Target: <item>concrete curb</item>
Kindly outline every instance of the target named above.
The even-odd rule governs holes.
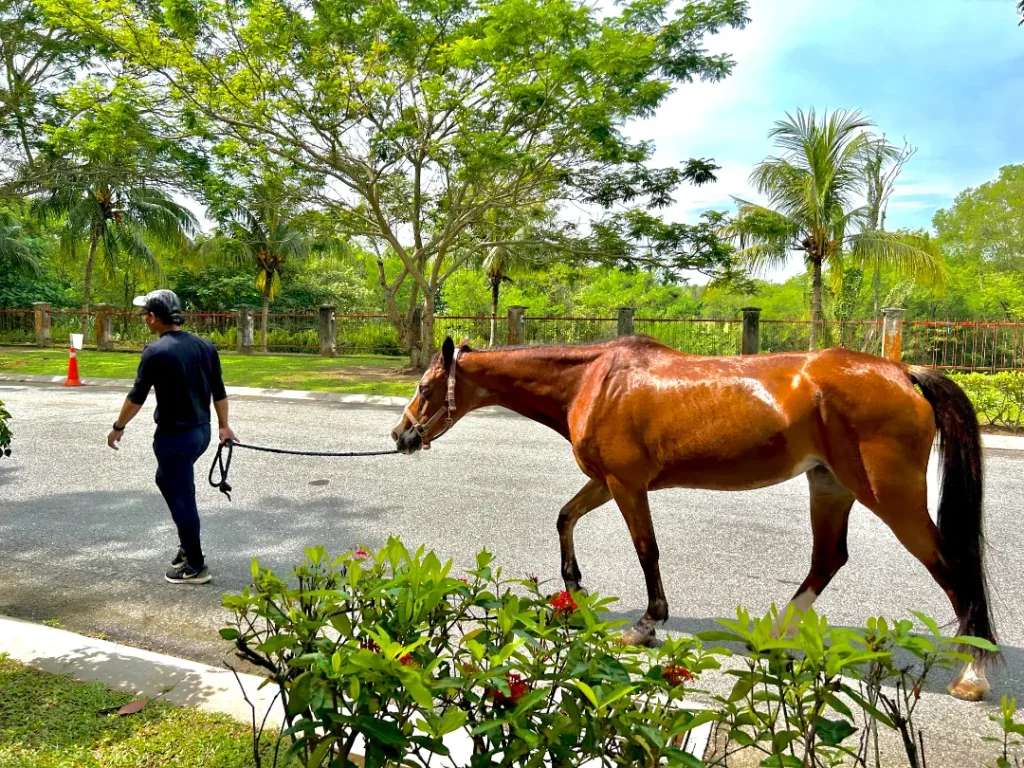
[[[232,386],[227,386],[226,391],[230,397],[253,399],[275,399],[384,406],[404,406],[409,398],[310,391]],[[23,374],[0,374],[0,382],[40,385],[63,385],[66,377]],[[133,384],[132,380],[90,377],[83,380],[83,386],[95,389],[128,391]]]
[[[0,652],[23,664],[52,673],[66,675],[82,681],[93,681],[149,699],[160,698],[170,703],[227,715],[246,724],[251,722],[252,713],[232,672],[196,662],[131,647],[0,615]],[[267,721],[275,725],[283,722],[283,711],[279,703],[274,701],[276,689],[272,686],[258,688],[264,679],[255,675],[239,673],[239,678],[260,717],[272,705],[275,709]]]

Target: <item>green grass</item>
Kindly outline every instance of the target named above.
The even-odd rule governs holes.
[[[418,377],[402,372],[406,359],[379,355],[357,355],[329,358],[312,355],[241,355],[230,352],[221,352],[224,381],[228,385],[282,389],[294,389],[375,395],[410,396]],[[65,374],[67,369],[67,350],[0,347],[0,373],[18,373],[56,376]],[[78,354],[80,375],[87,381],[88,377],[134,379],[139,353],[101,352],[86,349]]]
[[[129,694],[112,691],[97,683],[82,683],[60,676],[30,669],[0,655],[0,766],[7,768],[154,768],[168,766],[192,766],[206,768],[250,768],[253,764],[250,727],[225,717],[151,701],[138,714],[122,717],[101,711],[122,705],[135,698]]]

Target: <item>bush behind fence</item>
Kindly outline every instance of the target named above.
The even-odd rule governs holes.
[[[961,371],[1024,371],[1024,323],[910,321],[903,323],[903,362]],[[525,316],[518,331],[509,317],[436,315],[433,322],[433,342],[436,348],[447,335],[478,348],[489,346],[493,335],[498,346],[514,337],[527,344],[580,344],[609,340],[619,335],[621,318]],[[636,318],[631,320],[634,333],[647,335],[683,352],[706,355],[739,355],[744,322],[738,318]],[[340,354],[370,353],[400,356],[404,351],[398,332],[385,314],[336,314],[336,352]],[[318,312],[271,312],[268,316],[267,350],[271,352],[316,353],[321,350]],[[875,354],[881,354],[882,323],[879,319],[827,323],[823,330],[824,346],[839,346]],[[759,351],[764,353],[802,351],[809,347],[810,321],[762,318],[759,324]],[[238,344],[238,313],[234,312],[189,313],[186,327],[224,349],[235,349]],[[51,344],[63,347],[71,332],[82,332],[84,322],[87,346],[96,344],[96,309],[87,315],[79,309],[49,309]],[[114,309],[110,313],[110,347],[115,349],[140,350],[151,337],[135,311]],[[34,309],[0,309],[0,345],[34,345],[37,340]],[[262,349],[261,317],[255,314],[254,349]]]

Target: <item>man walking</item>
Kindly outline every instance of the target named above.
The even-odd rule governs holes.
[[[169,508],[179,535],[179,548],[165,577],[168,582],[182,584],[204,584],[211,580],[200,542],[200,523],[196,504],[193,465],[208,447],[210,440],[210,399],[218,416],[220,442],[237,439],[228,422],[228,404],[218,353],[211,343],[182,330],[183,315],[180,301],[174,292],[162,288],[135,298],[133,305],[141,307],[148,329],[160,337],[143,351],[136,379],[107,438],[108,445],[116,450],[126,427],[144,403],[151,388],[156,389],[157,405],[154,416],[157,425],[153,445],[158,464],[156,482]]]

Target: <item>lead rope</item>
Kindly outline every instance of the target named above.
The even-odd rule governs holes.
[[[355,452],[339,452],[301,451],[271,448],[227,440],[219,445],[211,466],[208,476],[208,481],[211,486],[216,488],[230,500],[231,485],[227,481],[234,447],[238,447],[263,452],[279,454],[320,457],[347,457],[378,456],[398,454],[399,450]],[[214,477],[215,469],[220,471],[220,480],[215,482]],[[227,454],[225,459],[223,453],[226,445]]]

